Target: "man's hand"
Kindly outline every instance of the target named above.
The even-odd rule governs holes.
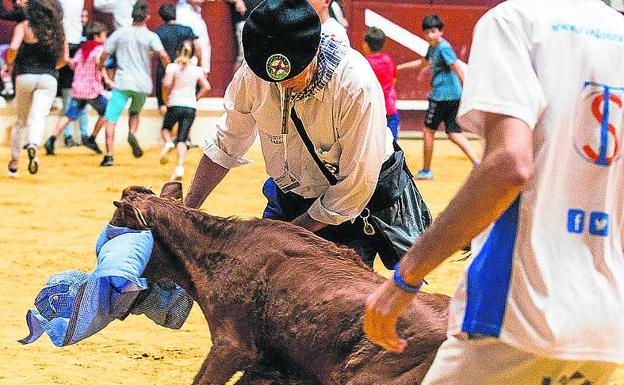
[[[291,223],[295,224],[308,230],[312,232],[315,232],[320,230],[327,226],[326,224],[315,220],[306,212],[294,219]]]
[[[415,294],[407,293],[396,286],[392,280],[388,280],[367,298],[364,319],[364,331],[370,340],[388,351],[402,353],[406,346],[406,341],[398,337],[396,330],[397,322],[399,318],[408,308]]]

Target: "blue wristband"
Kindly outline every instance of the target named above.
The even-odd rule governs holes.
[[[409,284],[400,276],[399,269],[399,262],[394,267],[393,281],[399,288],[406,292],[414,294],[419,292],[423,282],[422,282],[417,285],[413,285]]]

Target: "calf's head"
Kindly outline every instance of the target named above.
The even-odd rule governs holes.
[[[121,200],[113,202],[116,208],[110,223],[115,226],[145,230],[157,225],[149,222],[153,220],[146,214],[151,210],[164,206],[157,204],[164,199],[170,203],[182,205],[182,187],[180,182],[170,182],[164,185],[159,199],[154,192],[147,188],[138,186],[132,186],[123,190]],[[191,294],[191,286],[189,277],[182,264],[162,241],[157,232],[154,232],[154,247],[144,274],[147,279],[158,282],[173,281],[182,287]]]

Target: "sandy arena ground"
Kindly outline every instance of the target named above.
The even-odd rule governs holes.
[[[69,269],[91,270],[94,265],[94,245],[97,236],[114,211],[112,201],[119,198],[122,190],[129,185],[151,186],[158,192],[173,170],[173,165],[161,166],[158,162],[158,148],[150,149],[142,159],[132,159],[128,148],[118,148],[115,167],[104,169],[97,166],[101,158],[82,148],[59,148],[57,157],[43,157],[39,174],[35,176],[27,175],[23,157],[19,179],[6,178],[6,161],[9,156],[7,147],[0,150],[0,224],[0,381],[0,385],[91,385],[144,384],[157,385],[190,384],[211,346],[208,326],[196,306],[182,329],[174,331],[159,327],[143,316],[131,316],[123,322],[116,321],[96,335],[76,345],[58,349],[44,336],[33,345],[22,346],[15,341],[28,333],[24,317],[38,292],[49,276],[56,272]],[[265,205],[259,190],[266,177],[258,145],[248,155],[255,163],[232,171],[202,207],[209,213],[224,216],[258,216]],[[435,181],[418,184],[434,215],[438,214],[457,190],[470,170],[470,166],[458,149],[447,141],[437,141],[434,161]],[[452,258],[428,277],[429,286],[425,290],[451,294],[466,262],[454,262]],[[421,141],[404,139],[401,144],[406,151],[412,170],[418,170],[421,162]],[[190,152],[183,186],[187,189],[201,152],[197,149]],[[624,366],[616,372],[611,385],[624,385]]]

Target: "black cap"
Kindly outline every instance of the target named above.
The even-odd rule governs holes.
[[[252,11],[244,25],[243,36],[244,58],[251,69],[258,77],[270,82],[278,82],[287,80],[300,74],[313,60],[320,44],[321,30],[320,20],[317,14],[307,0],[265,0]]]

